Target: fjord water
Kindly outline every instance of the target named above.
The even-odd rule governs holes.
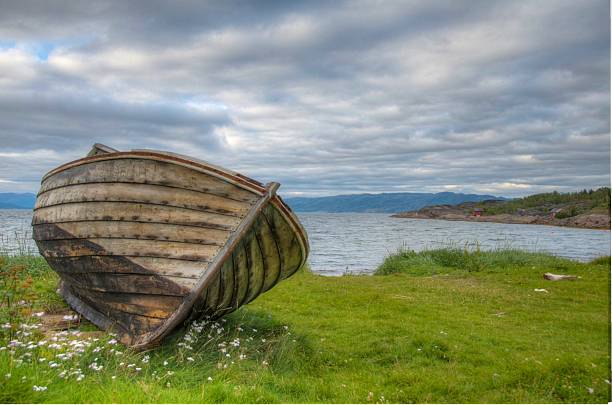
[[[418,250],[452,245],[462,247],[468,245],[473,248],[477,242],[482,250],[500,248],[516,248],[531,251],[542,251],[584,262],[603,255],[610,255],[610,231],[532,225],[463,222],[457,221],[422,220],[391,217],[387,214],[359,213],[296,213],[307,230],[311,247],[309,262],[313,272],[325,275],[340,275],[344,273],[372,273],[387,255],[402,247]],[[0,210],[0,253],[37,253],[36,247],[31,239],[31,210]]]
[[[360,213],[297,213],[308,233],[311,249],[309,260],[312,270],[318,273],[328,275],[340,275],[344,273],[372,273],[388,254],[393,253],[401,247],[417,250],[427,248],[446,247],[450,245],[463,247],[467,244],[473,248],[477,241],[481,249],[486,250],[498,248],[516,248],[531,251],[542,251],[582,261],[587,261],[600,256],[610,254],[610,232],[605,230],[578,229],[536,225],[509,224],[393,218],[386,214]]]

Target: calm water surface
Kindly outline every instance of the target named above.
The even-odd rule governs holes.
[[[610,254],[610,232],[606,231],[533,225],[464,222],[392,218],[387,214],[361,214],[297,213],[308,233],[311,247],[309,261],[313,271],[326,275],[340,275],[347,272],[356,273],[372,273],[386,256],[403,246],[415,250],[445,246],[452,244],[461,245],[479,243],[482,249],[510,247],[534,251],[544,251],[557,255],[583,261],[587,261],[599,256]],[[31,239],[31,210],[0,210],[0,250],[10,253],[28,252],[37,253],[37,249]]]

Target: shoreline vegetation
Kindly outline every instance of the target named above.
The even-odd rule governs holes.
[[[604,187],[596,190],[585,190],[574,193],[545,193],[507,201],[489,200],[476,203],[470,202],[454,205],[437,205],[429,206],[413,211],[400,212],[391,216],[397,218],[430,219],[477,222],[490,222],[514,224],[528,224],[610,230],[610,188]]]
[[[609,309],[610,257],[603,257],[585,264],[545,254],[508,250],[488,252],[455,247],[417,252],[403,249],[385,259],[374,276],[323,277],[305,269],[248,305],[218,321],[201,321],[176,331],[161,347],[135,354],[118,343],[112,334],[102,332],[70,312],[56,292],[58,279],[42,258],[31,256],[0,257],[2,305],[0,309],[0,402],[121,403],[152,402],[355,402],[362,403],[427,402],[588,402],[601,403],[610,401],[610,316]],[[579,280],[555,282],[544,280],[543,272],[578,275]],[[48,327],[48,316],[59,318],[65,327]]]

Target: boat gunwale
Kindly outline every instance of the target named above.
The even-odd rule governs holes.
[[[229,171],[203,162],[198,162],[193,159],[183,156],[179,157],[169,152],[137,150],[137,151],[115,152],[81,158],[64,164],[46,173],[42,178],[41,183],[51,176],[65,170],[91,162],[110,160],[114,160],[120,158],[137,158],[161,161],[167,161],[208,174],[247,190],[255,193],[260,196],[264,194],[266,189],[253,179]]]

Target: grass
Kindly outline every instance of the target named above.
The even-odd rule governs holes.
[[[7,329],[2,329],[0,360],[0,402],[174,402],[356,402],[363,403],[406,402],[608,402],[610,398],[610,257],[584,264],[547,255],[515,251],[471,252],[454,249],[442,249],[418,253],[404,250],[386,259],[375,276],[320,277],[304,270],[218,323],[204,322],[176,332],[163,346],[147,353],[131,353],[106,335],[97,340],[68,334],[43,337],[36,327],[13,327],[19,346],[10,347]],[[31,274],[36,297],[30,307],[24,307],[22,323],[36,325],[35,311],[55,311],[64,305],[55,293],[57,279],[40,258],[19,257],[4,261],[4,268],[23,264],[24,278]],[[576,282],[552,282],[542,279],[543,272],[581,275]],[[54,349],[36,342],[55,338],[61,348]],[[72,359],[57,360],[57,353],[74,353]],[[60,366],[50,367],[53,358]]]

